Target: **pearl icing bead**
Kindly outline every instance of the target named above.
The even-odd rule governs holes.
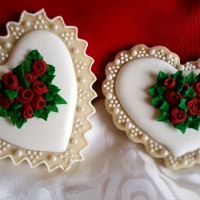
[[[17,150],[15,153],[15,154],[17,157],[21,157],[23,155],[23,151],[21,150]]]
[[[155,49],[152,49],[149,51],[150,55],[154,55],[155,53]]]

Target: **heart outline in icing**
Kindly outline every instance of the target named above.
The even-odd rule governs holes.
[[[119,100],[121,97],[117,95],[116,87],[119,74],[120,70],[128,63],[135,60],[143,58],[155,58],[164,61],[172,66],[178,70],[184,70],[189,72],[191,69],[198,68],[200,64],[200,60],[188,62],[182,66],[180,63],[180,58],[175,53],[171,52],[165,47],[161,46],[157,46],[150,48],[143,44],[140,44],[135,46],[128,51],[123,51],[118,53],[115,58],[113,62],[108,63],[105,70],[106,74],[106,78],[102,85],[102,90],[105,97],[106,97],[105,104],[107,111],[112,115],[113,121],[116,127],[121,130],[125,131],[128,138],[134,142],[143,143],[145,147],[147,152],[154,157],[159,158],[163,158],[166,166],[172,170],[176,170],[182,168],[186,168],[190,167],[196,163],[200,163],[200,147],[190,152],[187,152],[183,155],[175,157],[167,147],[160,143],[150,136],[147,132],[143,131],[142,127],[138,127],[131,117],[129,116]],[[154,83],[156,85],[156,78]],[[151,85],[150,84],[149,89]]]
[[[87,42],[78,38],[78,31],[76,27],[72,26],[66,26],[62,17],[56,17],[50,20],[46,15],[44,8],[36,13],[32,14],[25,11],[22,13],[18,23],[14,22],[10,22],[6,25],[8,34],[4,37],[0,37],[0,49],[1,53],[0,60],[0,65],[5,64],[8,60],[13,48],[23,35],[34,30],[44,30],[52,32],[61,39],[69,51],[74,68],[74,72],[76,77],[77,87],[77,99],[72,130],[68,145],[64,152],[44,152],[37,150],[29,150],[9,143],[1,139],[0,159],[10,157],[14,164],[17,165],[26,160],[32,168],[44,163],[47,167],[48,171],[50,172],[58,168],[60,168],[67,172],[73,162],[84,160],[81,151],[84,147],[88,146],[88,142],[84,136],[85,132],[91,128],[91,124],[88,118],[93,114],[95,110],[91,103],[92,99],[96,97],[96,94],[92,88],[92,84],[95,82],[96,78],[91,71],[91,67],[94,61],[92,58],[86,55]],[[16,63],[17,65],[21,63]]]

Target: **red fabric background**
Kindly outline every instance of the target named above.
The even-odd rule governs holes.
[[[0,12],[0,35],[6,35],[6,30],[5,26],[7,21],[18,21],[21,13],[24,10],[34,13],[43,8],[45,9],[48,17],[53,18],[59,15],[63,17],[66,24],[77,26],[79,31],[78,35],[79,38],[87,40],[89,44],[87,51],[87,54],[94,58],[95,62],[92,69],[100,82],[104,79],[104,69],[107,63],[113,60],[115,55],[122,50],[129,49],[136,44],[143,43],[149,46],[159,45],[163,45],[179,55],[182,63],[192,60],[197,60],[200,56],[200,4],[198,0],[155,0],[151,1],[147,0],[116,0],[118,1],[107,0],[97,1],[93,0],[89,1],[77,0],[58,0],[54,1],[50,0],[40,1],[31,1],[20,0],[16,1],[1,1]]]

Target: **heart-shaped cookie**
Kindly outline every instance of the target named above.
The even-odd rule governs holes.
[[[25,62],[28,55],[31,51],[36,49],[43,57],[46,63],[55,67],[55,76],[52,84],[60,89],[59,94],[67,101],[67,105],[57,105],[59,112],[51,112],[48,117],[47,121],[35,117],[31,119],[19,129],[13,126],[10,119],[0,117],[0,124],[1,128],[0,133],[0,158],[10,157],[15,165],[26,159],[32,168],[42,163],[46,165],[49,171],[51,171],[59,167],[66,171],[74,161],[83,160],[79,150],[88,145],[83,133],[92,128],[87,117],[95,112],[90,102],[96,95],[91,86],[95,79],[90,69],[94,59],[87,56],[85,52],[88,43],[77,38],[77,28],[65,25],[62,17],[57,17],[51,20],[47,16],[43,9],[35,14],[31,14],[24,11],[21,16],[19,23],[9,22],[7,26],[8,35],[4,37],[0,37],[0,81],[4,74],[11,71],[16,67]]]
[[[183,70],[183,76],[188,76],[192,70],[196,76],[200,73],[199,64],[199,60],[195,62],[188,62],[184,65],[181,65],[179,57],[164,47],[160,46],[149,48],[144,45],[136,45],[131,50],[118,53],[114,61],[108,64],[106,68],[106,79],[103,83],[102,89],[106,99],[105,104],[108,112],[112,114],[115,125],[120,129],[126,131],[127,136],[133,141],[136,142],[143,143],[148,153],[155,157],[163,158],[167,167],[175,170],[181,168],[189,167],[196,163],[200,163],[200,131],[191,128],[187,128],[184,134],[179,130],[175,128],[173,124],[157,121],[157,120],[161,114],[160,110],[155,108],[152,104],[152,97],[148,90],[157,83],[157,77],[160,71],[164,72],[166,74],[173,75],[179,70]]]

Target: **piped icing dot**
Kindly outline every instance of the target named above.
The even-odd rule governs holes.
[[[143,135],[142,138],[142,139],[144,142],[148,140],[148,136],[147,135]]]
[[[110,74],[109,73],[106,77],[107,80],[112,80],[112,75]]]
[[[168,151],[166,149],[162,149],[161,151],[161,155],[165,157],[166,156],[168,155]]]
[[[53,30],[57,30],[59,26],[57,24],[53,24],[52,27]]]
[[[15,153],[15,154],[17,157],[21,157],[23,155],[23,151],[21,150],[17,150]]]
[[[85,83],[86,79],[84,77],[80,77],[79,80],[81,83]]]
[[[132,123],[128,122],[126,124],[125,122],[125,127],[128,129],[132,128]]]
[[[56,156],[51,155],[53,156],[50,157],[50,161],[55,162],[57,160]]]
[[[83,106],[79,106],[78,109],[78,111],[82,113],[85,112],[85,108]]]
[[[170,54],[167,54],[167,59],[171,59],[172,58],[172,54],[168,53]]]
[[[120,63],[120,60],[119,59],[115,59],[114,63],[117,65],[121,64]]]
[[[74,51],[73,49],[74,54],[78,54],[79,53],[79,49],[78,48],[74,48]]]
[[[137,52],[138,51],[135,50],[131,51],[131,55],[134,56],[138,55],[137,54]]]
[[[149,55],[154,55],[155,53],[155,49],[150,49],[149,53],[151,54]]]
[[[72,144],[77,144],[78,142],[78,140],[77,139],[73,139],[72,142]]]
[[[107,99],[111,99],[112,98],[112,94],[110,93],[109,92],[106,96]]]
[[[30,21],[25,21],[25,23],[24,23],[26,27],[30,27],[31,23]]]
[[[8,49],[11,47],[11,43],[9,42],[5,42],[4,47]]]

